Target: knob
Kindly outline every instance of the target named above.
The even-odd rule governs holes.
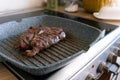
[[[101,62],[98,67],[97,70],[98,73],[102,73],[102,72],[107,70],[108,72],[108,67],[107,67],[105,62]]]
[[[113,55],[112,59],[112,63],[117,65],[120,66],[120,57],[115,55]]]
[[[108,62],[112,62],[112,59],[114,54],[110,53],[107,58],[107,60]]]
[[[109,54],[107,60],[108,61],[112,63],[113,64],[120,66],[120,57],[118,56],[113,54]]]
[[[117,48],[114,48],[113,52],[117,55],[120,56],[120,48],[119,47],[115,47]]]
[[[95,80],[94,76],[92,74],[88,74],[88,75],[85,80]]]

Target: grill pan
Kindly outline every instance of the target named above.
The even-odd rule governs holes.
[[[100,35],[101,31],[88,25],[75,21],[59,17],[55,16],[45,15],[40,15],[38,16],[24,18],[19,22],[15,21],[11,21],[0,24],[0,57],[6,61],[10,62],[11,63],[17,67],[25,71],[34,75],[42,75],[46,74],[63,67],[64,66],[68,64],[70,60],[79,55],[85,52],[89,49],[90,44],[94,43],[94,42],[100,38]],[[38,26],[41,24],[51,27],[53,26],[58,27],[62,27],[66,34],[66,39],[54,45],[49,48],[42,51],[35,56],[31,58],[28,57],[20,53],[25,53],[18,50],[16,50],[13,48],[14,46],[18,41],[19,36],[25,32],[30,26]]]

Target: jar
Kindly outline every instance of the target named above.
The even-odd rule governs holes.
[[[64,10],[68,12],[77,12],[79,8],[78,1],[79,0],[68,0],[67,2],[66,0],[65,9]]]
[[[83,8],[88,12],[98,12],[102,7],[111,5],[111,4],[113,0],[83,0]]]

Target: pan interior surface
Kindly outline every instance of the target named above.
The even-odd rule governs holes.
[[[46,15],[43,15],[39,16],[31,17],[27,18],[23,18],[21,22],[12,21],[1,24],[0,25],[0,56],[7,61],[24,70],[32,74],[38,75],[45,74],[62,67],[65,66],[68,61],[81,54],[89,49],[90,44],[94,42],[98,37],[100,35],[100,31],[97,29],[79,22],[58,17]],[[25,32],[30,26],[39,26],[40,24],[51,27],[62,27],[63,29],[66,34],[66,38],[63,40],[47,49],[45,49],[33,57],[30,58],[25,55],[24,56],[25,52],[24,52],[17,50],[14,49],[15,44],[18,42],[19,36]],[[38,72],[35,72],[36,71]]]

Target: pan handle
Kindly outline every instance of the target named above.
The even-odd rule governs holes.
[[[100,35],[98,37],[94,42],[90,44],[90,48],[91,47],[101,39],[105,36],[105,34],[106,30],[102,30],[104,31],[101,31]]]

